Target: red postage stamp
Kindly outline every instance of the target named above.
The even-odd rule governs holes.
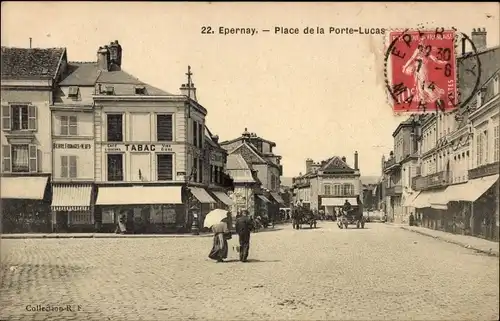
[[[455,45],[455,30],[435,29],[437,30],[427,30],[401,31],[391,32],[389,36],[390,42],[386,54],[386,77],[387,87],[392,99],[394,112],[399,113],[406,112],[415,113],[426,112],[449,111],[457,107],[457,79]]]

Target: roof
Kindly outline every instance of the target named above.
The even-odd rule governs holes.
[[[60,86],[94,86],[95,84],[112,85],[116,85],[114,89],[115,95],[135,95],[135,86],[143,86],[146,90],[146,95],[152,96],[161,95],[172,95],[172,94],[143,82],[125,71],[121,70],[111,71],[100,71],[97,62],[70,62],[68,65],[68,74],[65,79],[60,82]]]
[[[212,133],[210,131],[206,125],[205,124],[204,132],[206,140],[208,141],[210,145],[217,148],[222,149],[218,143],[214,141],[212,137],[213,137]]]
[[[321,168],[321,170],[325,172],[332,171],[351,171],[355,170],[353,169],[345,162],[339,157],[338,156],[334,156],[328,160]]]
[[[66,48],[18,48],[2,47],[1,60],[1,74],[2,78],[44,78],[44,79],[56,77],[62,59],[66,51]]]
[[[269,144],[273,146],[274,147],[276,147],[276,143],[272,141],[268,140],[265,139],[258,136],[251,136],[247,137],[242,136],[229,140],[221,142],[221,145],[225,145],[237,142],[237,141],[241,141],[245,139],[247,139],[250,141],[261,141]]]
[[[410,116],[409,118],[404,121],[402,121],[394,131],[392,135],[393,137],[397,137],[396,136],[400,130],[404,127],[410,127],[414,125],[414,121],[413,117]]]
[[[242,155],[245,160],[246,161],[252,164],[256,163],[267,164],[272,164],[271,162],[265,159],[262,155],[252,144],[248,144],[248,143],[244,141],[239,145],[235,148],[230,151],[228,151],[228,154],[232,154],[237,153]],[[245,153],[244,150],[250,151],[248,152],[250,153]]]
[[[99,69],[97,63],[93,62],[69,62],[67,68],[67,76],[58,84],[61,86],[94,86],[99,76]]]
[[[229,174],[235,183],[255,183],[256,181],[252,175],[252,171],[250,167],[241,155],[237,154],[232,154],[227,157],[226,169]]]

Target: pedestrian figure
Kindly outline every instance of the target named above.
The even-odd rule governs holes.
[[[119,217],[115,231],[116,234],[124,234],[126,231],[126,216],[123,214],[122,213]]]
[[[409,224],[410,226],[414,226],[415,224],[415,219],[413,213],[411,213],[409,217]]]
[[[242,216],[239,217],[236,221],[235,227],[239,237],[240,250],[239,252],[240,262],[247,262],[248,256],[249,255],[250,237],[251,232],[254,228],[252,220],[248,216],[248,212],[244,211]]]
[[[212,226],[212,230],[214,234],[213,242],[213,246],[209,254],[209,258],[217,261],[218,262],[223,262],[223,260],[227,258],[228,254],[228,245],[227,240],[231,238],[231,234],[229,230],[226,222],[222,221],[222,222],[216,224]]]

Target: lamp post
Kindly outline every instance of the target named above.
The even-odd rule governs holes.
[[[199,235],[199,210],[200,208],[195,204],[189,208],[189,210],[192,214],[193,219],[192,226],[191,230],[193,235]]]

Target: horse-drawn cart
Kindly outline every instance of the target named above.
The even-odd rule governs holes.
[[[365,220],[362,214],[356,209],[354,209],[350,211],[346,213],[347,212],[342,212],[342,214],[337,220],[337,224],[340,229],[344,229],[343,228],[347,229],[349,225],[356,225],[356,228],[364,228],[365,224]]]
[[[307,224],[311,228],[315,228],[317,227],[317,223],[316,216],[313,211],[310,210],[300,206],[296,208],[295,208],[292,213],[292,224],[294,229],[301,229],[303,224]]]

